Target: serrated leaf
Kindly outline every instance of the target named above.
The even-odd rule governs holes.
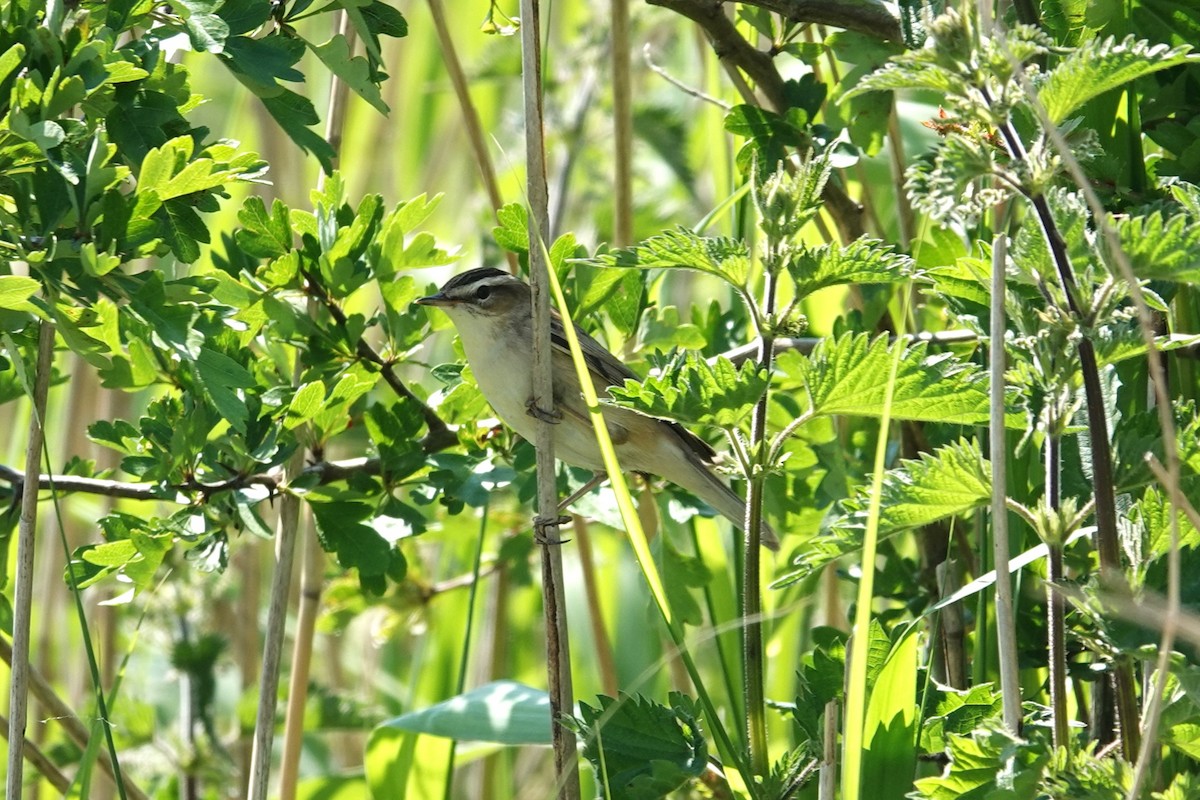
[[[518,254],[529,253],[529,236],[527,212],[524,206],[514,203],[510,203],[500,208],[497,212],[497,220],[499,224],[493,228],[493,236],[498,244],[505,250]]]
[[[1181,214],[1166,219],[1160,211],[1144,216],[1124,217],[1113,220],[1123,250],[1130,262],[1134,275],[1140,279],[1160,279],[1181,282],[1200,282],[1200,221],[1191,221],[1187,215]]]
[[[963,798],[981,798],[1002,797],[1006,800],[1033,800],[1037,795],[1043,772],[1051,757],[1051,751],[1043,745],[1016,739],[997,727],[973,731],[968,735],[952,735],[948,737],[946,751],[950,761],[942,775],[917,779],[913,784],[916,790],[909,797],[930,800],[959,800]],[[1001,774],[1009,779],[1001,793]]]
[[[683,227],[650,238],[636,246],[593,257],[589,263],[600,266],[644,269],[665,268],[680,268],[695,269],[722,278],[739,289],[744,288],[749,272],[751,261],[749,249],[744,241],[725,237],[702,237]]]
[[[1143,76],[1193,60],[1189,55],[1191,47],[1187,45],[1173,48],[1161,44],[1153,45],[1130,36],[1119,43],[1112,37],[1102,40],[1093,40],[1073,50],[1051,70],[1038,91],[1038,98],[1052,123],[1058,125],[1093,98]]]
[[[432,706],[407,713],[381,723],[380,727],[388,727],[406,731],[444,737],[460,741],[484,741],[510,745],[549,745],[551,741],[551,714],[549,697],[546,692],[512,681],[494,681]]]
[[[335,555],[339,565],[346,569],[357,569],[361,577],[373,577],[385,575],[390,562],[392,546],[370,525],[364,522],[374,514],[371,506],[363,502],[338,500],[323,502],[310,503],[317,524],[318,536],[323,549]]]
[[[922,453],[919,459],[902,461],[900,466],[887,472],[884,477],[880,503],[879,536],[883,537],[965,513],[987,504],[991,493],[990,467],[974,442],[964,439],[930,453]],[[798,580],[845,554],[861,548],[870,504],[867,488],[860,488],[853,497],[841,501],[839,516],[835,517],[826,529],[813,538],[793,562],[794,569],[779,580],[780,586]]]
[[[345,36],[339,33],[322,45],[308,45],[325,65],[352,90],[381,113],[386,115],[391,111],[381,95],[379,85],[375,79],[376,75],[367,59],[361,56],[355,56],[351,53],[348,41]]]
[[[760,399],[768,381],[767,373],[751,361],[745,362],[739,371],[727,358],[721,357],[712,365],[694,352],[687,352],[681,361],[664,371],[664,375],[649,377],[641,382],[627,379],[623,387],[610,387],[609,392],[614,403],[653,416],[690,424],[712,425],[725,429],[736,427]]]
[[[895,251],[893,247],[878,240],[863,237],[845,246],[829,244],[813,249],[807,249],[798,257],[788,262],[787,268],[796,284],[796,295],[802,298],[820,289],[835,285],[889,283],[900,281],[911,274],[913,267],[912,259]]]
[[[290,251],[293,239],[290,224],[290,213],[288,207],[279,199],[274,200],[269,213],[262,198],[257,196],[250,196],[238,213],[239,221],[243,227],[235,233],[235,241],[249,255],[256,258],[273,259],[281,257]]]
[[[782,384],[784,389],[800,389],[807,393],[812,415],[828,414],[879,417],[883,412],[894,347],[905,348],[897,367],[890,408],[891,418],[967,425],[984,424],[988,421],[989,392],[987,376],[980,367],[948,353],[929,355],[927,343],[908,344],[902,341],[890,345],[884,335],[871,342],[866,334],[846,333],[837,339],[821,341],[808,358],[794,351],[779,354],[777,365],[786,376]],[[1008,427],[1023,428],[1023,419],[1016,413],[1009,415]]]
[[[662,797],[680,786],[688,779],[702,774],[707,766],[707,746],[692,708],[680,698],[673,698],[673,707],[669,708],[643,697],[621,694],[618,699],[600,695],[598,708],[580,702],[580,715],[574,723],[584,743],[583,753],[607,788],[606,795],[614,800],[638,800]]]

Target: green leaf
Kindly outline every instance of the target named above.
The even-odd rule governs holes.
[[[906,529],[922,526],[971,511],[988,504],[991,495],[990,467],[973,441],[964,440],[921,455],[919,459],[902,461],[900,466],[887,472],[884,477],[880,503],[879,536],[885,537]],[[801,579],[834,560],[861,547],[870,506],[869,487],[860,487],[852,497],[841,501],[839,513],[821,533],[811,539],[793,562],[793,570],[778,580],[780,586]]]
[[[942,775],[917,779],[913,784],[916,790],[909,797],[931,800],[983,800],[994,797],[1006,800],[1032,800],[1039,795],[1040,782],[1053,752],[1044,745],[1018,740],[997,727],[973,731],[970,735],[952,735],[947,738],[947,751],[950,761]]]
[[[297,389],[287,410],[284,422],[284,428],[293,429],[303,424],[313,417],[323,404],[326,390],[323,382],[319,380],[306,383]]]
[[[921,735],[921,747],[926,752],[940,752],[947,746],[946,735],[969,735],[972,731],[982,727],[989,720],[1001,720],[1003,700],[992,684],[982,684],[961,692],[949,687],[942,687],[943,698],[939,702],[934,714],[926,718]]]
[[[499,224],[493,228],[493,237],[500,246],[506,250],[518,254],[526,254],[529,250],[529,240],[528,219],[525,207],[515,203],[510,203],[500,208],[497,212],[497,220]]]
[[[513,681],[497,681],[486,684],[427,708],[407,713],[383,722],[380,726],[459,740],[495,742],[506,745],[549,745],[551,741],[551,713],[548,693]]]
[[[42,285],[36,280],[27,276],[5,275],[0,277],[0,309],[4,309],[20,311],[34,311],[35,307],[27,300],[38,292]]]
[[[1189,54],[1191,47],[1187,45],[1173,48],[1161,44],[1153,45],[1130,36],[1119,43],[1112,37],[1102,40],[1093,40],[1072,51],[1049,72],[1044,83],[1039,87],[1038,98],[1052,123],[1056,125],[1060,124],[1086,103],[1102,94],[1148,74],[1194,60]]]
[[[696,353],[689,351],[664,370],[664,374],[658,377],[649,377],[641,383],[628,378],[623,387],[610,387],[609,393],[614,403],[653,416],[689,424],[713,425],[725,429],[735,428],[750,412],[761,397],[768,383],[768,374],[752,361],[745,362],[739,371],[726,357],[720,357],[711,365]]]
[[[712,573],[701,558],[683,553],[676,548],[669,537],[659,537],[664,583],[671,608],[678,620],[683,624],[697,626],[704,623],[704,614],[692,590],[703,588],[712,580]]]
[[[249,255],[255,258],[272,259],[281,257],[290,251],[293,243],[289,208],[279,199],[274,200],[269,214],[262,197],[252,196],[246,200],[238,214],[239,221],[243,227],[235,232],[235,239],[239,247]]]
[[[1160,279],[1179,282],[1200,282],[1200,221],[1192,221],[1184,213],[1165,219],[1161,211],[1149,215],[1115,218],[1113,222],[1121,242],[1122,249],[1129,259],[1134,275],[1140,279]],[[1109,269],[1116,274],[1115,262],[1110,255],[1109,262],[1115,265]]]
[[[778,367],[787,376],[781,384],[784,389],[800,389],[807,394],[812,415],[822,414],[877,417],[882,415],[894,347],[904,347],[897,369],[891,402],[891,418],[968,425],[985,424],[988,419],[989,397],[987,374],[979,367],[948,353],[928,355],[928,343],[907,344],[903,341],[889,345],[886,335],[870,341],[867,334],[844,333],[839,339],[821,341],[808,358],[795,351],[782,352],[777,360]],[[1018,414],[1009,414],[1008,427],[1022,428],[1024,423]]]
[[[373,510],[367,503],[347,500],[314,501],[310,505],[317,523],[318,537],[323,548],[328,552],[335,554],[339,566],[345,569],[357,569],[361,577],[380,577],[386,574],[391,558],[392,545],[364,520],[372,518]]]
[[[745,288],[751,262],[749,249],[745,242],[739,239],[702,237],[683,227],[653,237],[636,246],[596,256],[589,263],[601,266],[644,269],[665,268],[685,268],[699,270],[726,280],[740,290]]]
[[[195,362],[197,374],[201,385],[216,408],[235,430],[244,433],[249,416],[243,391],[256,385],[253,375],[240,364],[225,354],[207,347],[201,347],[199,355]]]
[[[835,285],[893,283],[910,276],[913,269],[913,262],[909,257],[895,252],[893,247],[878,240],[863,237],[845,246],[829,244],[813,249],[806,249],[796,258],[788,262],[787,268],[796,284],[796,296],[802,298],[820,289]]]
[[[671,693],[671,709],[646,698],[622,693],[617,700],[603,695],[598,697],[599,708],[580,703],[580,715],[573,723],[584,742],[583,753],[607,788],[606,796],[616,800],[638,800],[662,797],[704,772],[707,767],[708,750],[691,700],[677,693]]]
[[[280,89],[279,93],[261,99],[265,108],[298,147],[317,158],[326,174],[332,173],[335,153],[331,145],[322,137],[307,127],[320,121],[311,101],[288,89]]]
[[[326,43],[319,45],[308,45],[332,73],[345,82],[347,86],[381,113],[387,115],[391,110],[381,97],[379,85],[368,61],[365,57],[352,55],[347,39],[343,34],[337,34]]]

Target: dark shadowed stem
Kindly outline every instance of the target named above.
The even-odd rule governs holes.
[[[541,549],[548,682],[557,791],[559,800],[578,800],[580,792],[575,734],[560,722],[563,716],[571,715],[574,703],[570,667],[561,538],[557,518],[557,495],[553,424],[549,420],[554,413],[551,340],[551,305],[545,237],[549,234],[548,197],[543,124],[539,0],[521,0],[522,82],[523,86],[530,245],[530,278],[533,326],[532,407],[540,412],[536,428],[538,518],[535,524],[535,538]]]
[[[755,775],[764,776],[769,772],[764,675],[765,662],[763,643],[761,583],[761,527],[769,443],[766,433],[769,392],[765,390],[754,409],[751,432],[752,472],[747,476],[749,485],[745,524],[745,543],[743,585],[743,603],[744,615],[743,640],[745,663],[747,729],[751,766]],[[763,317],[768,319],[773,315],[776,303],[777,281],[772,254],[768,254],[765,274]],[[760,344],[758,359],[761,369],[768,370],[773,360],[774,332],[769,323],[759,330]]]
[[[38,504],[38,486],[31,481],[22,486],[18,528],[12,627],[12,650],[8,714],[7,798],[23,797],[23,773],[30,662],[30,628],[34,587],[34,559]],[[32,399],[26,453],[26,474],[37,474],[43,453],[45,411],[52,366],[55,331],[52,322],[39,322],[38,348],[35,368],[33,374]],[[20,353],[11,353],[12,358],[20,358]]]
[[[992,497],[991,501],[993,560],[997,577],[995,585],[996,606],[995,610],[997,643],[1004,722],[1012,734],[1019,735],[1021,720],[1021,697],[1015,629],[1015,616],[1009,562],[1009,550],[1007,498],[1004,388],[1006,363],[1004,346],[1005,316],[1005,267],[1007,255],[1007,237],[998,234],[993,244],[990,329],[991,339],[989,356],[991,397],[989,428],[989,456],[992,467]]]
[[[1045,194],[1033,193],[1029,198],[1053,260],[1068,307],[1085,334],[1079,341],[1077,348],[1081,375],[1083,379],[1095,494],[1096,547],[1099,557],[1102,581],[1115,591],[1129,593],[1129,587],[1121,566],[1111,449],[1098,362],[1088,329],[1090,321],[1085,315],[1077,297],[1078,289],[1065,242],[1055,222]],[[1131,761],[1136,760],[1139,752],[1139,719],[1132,665],[1124,658],[1118,658],[1114,666],[1117,717],[1124,754]],[[1026,161],[1025,149],[1012,122],[1005,122],[999,130],[1009,153],[1015,160]],[[984,91],[985,100],[992,101]]]
[[[1063,544],[1056,536],[1047,542],[1048,550],[1048,587],[1047,592],[1048,654],[1051,708],[1053,719],[1053,743],[1056,748],[1069,748],[1069,721],[1067,713],[1065,637],[1064,615],[1066,606],[1063,597],[1050,587],[1060,585],[1064,578]],[[1047,437],[1045,445],[1045,485],[1046,503],[1051,510],[1058,511],[1061,505],[1060,473],[1062,468],[1061,453],[1061,438],[1056,424]]]

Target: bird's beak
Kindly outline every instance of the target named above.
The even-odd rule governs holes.
[[[420,305],[440,307],[453,305],[457,302],[451,299],[441,292],[439,292],[433,295],[419,298],[414,301]]]

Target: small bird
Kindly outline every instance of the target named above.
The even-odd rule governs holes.
[[[530,412],[532,400],[533,329],[530,287],[523,281],[499,269],[483,267],[452,277],[436,294],[416,300],[418,304],[441,308],[455,325],[479,387],[501,419],[525,439],[534,441],[537,422]],[[711,468],[717,453],[704,441],[675,422],[663,420],[607,404],[601,410],[621,466],[629,470],[660,476],[701,498],[740,529],[744,528],[745,504]],[[604,466],[566,340],[561,316],[551,315],[555,409],[563,415],[554,426],[555,456],[568,464],[602,473]],[[598,392],[639,376],[576,325],[579,341]],[[774,531],[764,522],[760,539],[767,548],[778,551],[779,543]]]

